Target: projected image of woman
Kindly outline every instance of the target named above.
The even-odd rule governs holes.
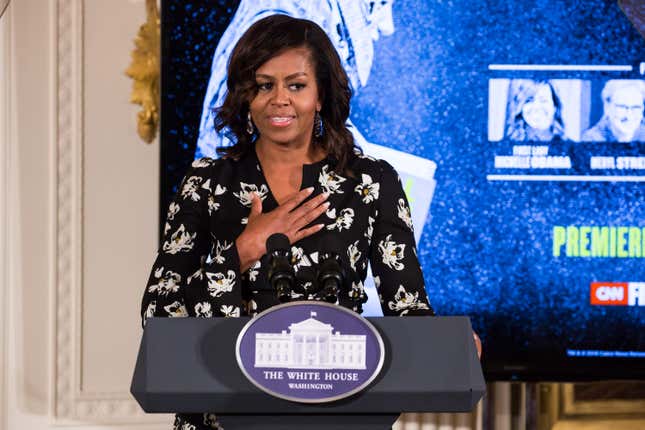
[[[333,0],[329,1],[309,0],[241,0],[234,16],[219,42],[213,56],[211,72],[206,94],[204,98],[196,152],[196,157],[217,157],[217,148],[232,145],[234,137],[225,130],[215,130],[214,122],[216,109],[221,106],[226,95],[226,65],[232,49],[243,33],[255,22],[265,17],[275,14],[283,14],[312,21],[319,25],[328,35],[339,55],[343,66],[350,80],[351,87],[355,91],[366,85],[370,74],[374,53],[374,43],[383,35],[391,35],[394,31],[392,12],[392,0],[375,1],[369,0]],[[350,121],[350,129],[360,147],[367,142],[359,130],[352,126]]]
[[[562,118],[562,103],[553,84],[548,81],[536,81],[525,79],[514,79],[510,81],[507,110],[506,138],[515,141],[549,141],[565,139],[565,129]]]

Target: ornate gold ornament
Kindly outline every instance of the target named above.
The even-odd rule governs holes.
[[[146,0],[147,21],[140,28],[134,43],[136,48],[131,53],[132,61],[125,74],[134,80],[130,100],[133,103],[141,105],[142,109],[137,113],[137,130],[140,137],[147,143],[151,143],[155,137],[159,126],[160,98],[160,16],[156,0]]]

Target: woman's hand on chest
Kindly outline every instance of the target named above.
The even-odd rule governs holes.
[[[325,224],[308,225],[326,211],[329,206],[327,199],[329,195],[324,192],[303,203],[313,192],[313,188],[308,188],[298,192],[288,199],[274,210],[267,212],[262,212],[262,200],[256,195],[252,196],[251,210],[248,217],[248,222],[244,230],[236,240],[236,245],[240,260],[241,272],[245,271],[266,252],[266,241],[273,233],[281,233],[286,235],[292,244],[321,230]]]

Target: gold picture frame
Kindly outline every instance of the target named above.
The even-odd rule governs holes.
[[[545,410],[539,428],[546,430],[640,430],[645,429],[645,382],[639,381],[605,381],[601,382],[548,384],[550,395],[542,399],[542,404]]]

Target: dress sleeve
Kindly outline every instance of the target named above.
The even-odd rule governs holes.
[[[425,289],[423,276],[417,256],[410,210],[397,173],[387,162],[379,161],[382,168],[380,183],[380,192],[373,219],[369,220],[373,227],[370,249],[370,261],[376,287],[379,293],[382,308],[385,316],[421,315],[435,315],[429,303]]]
[[[218,197],[225,192],[225,187],[213,183],[211,176],[213,159],[201,159],[194,162],[184,178],[174,199],[169,207],[162,240],[142,299],[141,312],[143,326],[149,317],[181,317],[192,315],[207,317],[217,315],[239,316],[239,307],[226,307],[227,303],[240,303],[236,296],[240,295],[239,280],[239,258],[233,241],[218,241],[210,230],[210,214],[219,208]]]

